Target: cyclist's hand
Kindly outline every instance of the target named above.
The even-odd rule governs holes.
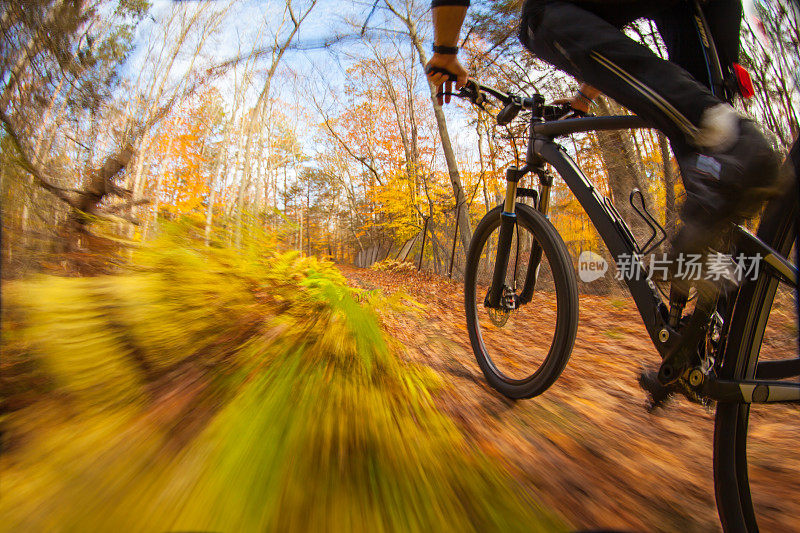
[[[554,101],[553,104],[568,104],[571,108],[580,113],[584,114],[588,113],[589,108],[592,102],[600,93],[600,91],[590,85],[582,82],[580,86],[576,91],[572,97]]]
[[[429,72],[433,68],[439,68],[451,73],[457,77],[456,84],[457,89],[463,87],[467,80],[467,72],[459,62],[456,55],[434,53],[432,57],[426,65],[426,72],[429,79],[437,89],[437,93],[441,94],[443,91],[443,85],[447,93],[452,92],[452,82],[448,80],[448,76],[440,72]],[[449,103],[451,98],[449,94],[444,97],[445,103]],[[437,99],[440,106],[443,102],[443,98],[440,94]]]
[[[564,98],[555,100],[551,103],[554,105],[562,105],[567,104],[574,110],[580,113],[584,114],[588,113],[589,106],[587,101],[576,94],[569,98]]]

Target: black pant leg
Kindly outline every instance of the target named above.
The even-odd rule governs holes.
[[[570,2],[550,1],[546,2],[530,2],[524,11],[520,37],[524,45],[537,56],[597,88],[635,113],[650,121],[672,139],[693,145],[704,109],[720,103],[707,88],[698,82],[685,70],[673,63],[660,58],[649,49],[627,37],[617,27],[596,14]],[[624,21],[628,17],[620,17],[616,22]]]
[[[743,13],[742,5],[740,0],[710,0],[703,8],[707,20],[714,40],[723,70],[728,68],[734,63],[739,62],[740,48],[740,32]]]
[[[710,88],[710,75],[694,23],[694,9],[690,3],[684,2],[660,11],[652,17],[666,46],[670,60],[685,69],[698,81]],[[724,75],[728,73],[733,63],[738,62],[740,46],[740,29],[742,14],[741,3],[737,0],[712,0],[702,6],[716,47]]]

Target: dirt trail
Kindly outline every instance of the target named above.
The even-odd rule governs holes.
[[[465,324],[462,286],[437,277],[339,267],[355,287],[378,288],[389,294],[401,289],[428,307],[422,314],[393,314],[384,318],[386,331],[405,345],[407,359],[433,367],[451,386],[438,395],[441,408],[455,420],[473,443],[501,462],[543,503],[561,514],[576,527],[648,531],[720,531],[714,500],[712,473],[713,412],[681,399],[673,399],[668,410],[649,415],[645,409],[645,395],[636,382],[641,366],[659,360],[631,299],[581,295],[580,324],[572,357],[560,379],[543,396],[515,402],[504,398],[488,386],[473,357]],[[800,509],[777,509],[769,530],[792,530],[797,524],[790,518],[800,516]],[[783,485],[780,490],[797,492],[800,487],[800,464],[795,462],[782,468],[792,487]],[[797,425],[792,428],[793,438],[798,439]],[[796,421],[796,410],[785,415]]]

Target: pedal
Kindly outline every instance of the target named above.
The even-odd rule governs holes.
[[[709,400],[700,396],[684,381],[683,377],[672,383],[666,385],[662,384],[658,377],[658,372],[652,371],[643,371],[640,375],[638,382],[642,389],[648,393],[648,401],[646,405],[647,412],[651,412],[660,407],[665,407],[669,400],[674,394],[678,393],[682,395],[691,402],[701,405],[708,408],[711,404]]]
[[[660,407],[664,407],[673,394],[674,390],[672,386],[666,386],[661,383],[658,378],[658,373],[655,371],[642,371],[638,380],[639,385],[644,391],[648,393],[648,401],[646,405],[647,412],[651,412]]]

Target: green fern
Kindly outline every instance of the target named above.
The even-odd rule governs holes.
[[[432,370],[402,363],[389,347],[371,303],[401,304],[378,294],[351,290],[332,263],[247,244],[245,253],[200,245],[175,230],[136,253],[130,272],[120,276],[79,279],[44,278],[11,284],[4,289],[4,340],[16,357],[29,359],[32,371],[51,383],[30,406],[14,411],[5,420],[7,432],[19,445],[6,453],[0,465],[4,496],[0,501],[3,531],[93,530],[336,531],[523,531],[560,529],[563,524],[538,506],[505,471],[468,443],[451,420],[437,410],[432,394],[444,384]]]

